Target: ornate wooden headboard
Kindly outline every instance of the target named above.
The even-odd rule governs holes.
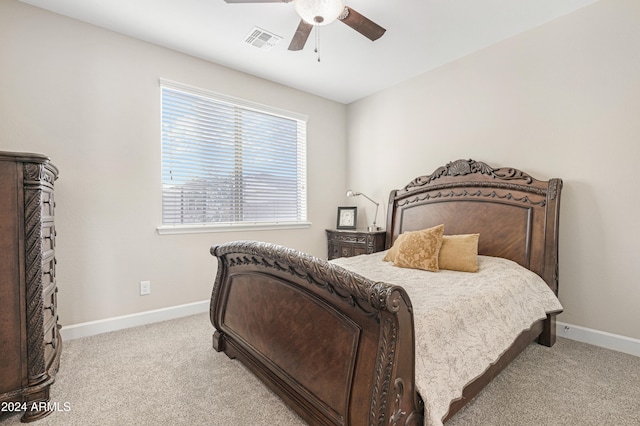
[[[441,224],[445,224],[445,235],[480,233],[478,254],[507,258],[539,274],[556,294],[558,290],[558,237],[559,203],[563,180],[556,178],[545,181],[540,181],[521,171],[513,168],[493,168],[484,163],[471,160],[457,160],[437,169],[431,174],[417,178],[401,189],[392,191],[390,195],[387,222],[387,249],[391,246],[399,234],[408,231],[420,230]]]

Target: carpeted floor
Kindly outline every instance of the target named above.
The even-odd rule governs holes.
[[[78,426],[97,425],[270,425],[305,425],[303,421],[239,363],[211,349],[212,327],[206,314],[199,315],[65,342],[57,381],[52,388],[52,400],[61,410],[35,423],[39,426],[60,425]],[[446,426],[489,425],[640,425],[640,358],[565,339],[560,339],[552,349],[532,344],[475,399],[448,422]],[[19,425],[19,415],[3,413],[0,419],[3,426]]]

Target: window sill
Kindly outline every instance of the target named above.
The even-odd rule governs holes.
[[[242,231],[266,231],[273,230],[296,229],[305,229],[311,226],[311,222],[303,222],[301,223],[267,223],[245,224],[195,225],[161,225],[156,228],[159,235],[193,234],[198,233],[235,232]]]

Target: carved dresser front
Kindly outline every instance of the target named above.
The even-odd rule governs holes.
[[[0,152],[0,401],[5,411],[22,411],[22,422],[36,420],[50,413],[49,390],[58,369],[61,349],[57,310],[57,291],[55,269],[54,183],[58,174],[57,168],[42,154]]]

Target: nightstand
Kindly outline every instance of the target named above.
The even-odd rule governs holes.
[[[386,230],[377,231],[357,230],[345,230],[327,229],[328,251],[328,258],[329,260],[341,257],[350,257],[365,254],[369,254],[384,250],[385,248]]]

